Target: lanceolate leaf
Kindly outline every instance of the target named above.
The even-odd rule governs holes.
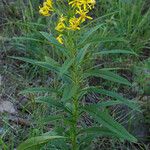
[[[116,138],[120,138],[117,134],[111,131],[106,128],[102,127],[88,127],[90,128],[85,128],[80,130],[78,134],[80,136],[85,135],[86,133],[86,137],[81,140],[79,144],[80,146],[85,143],[89,143],[96,138],[101,137],[107,137]]]
[[[104,112],[101,111],[100,113],[98,109],[96,108],[98,107],[93,106],[95,107],[90,106],[86,106],[85,108],[84,106],[84,110],[90,114],[92,116],[100,123],[105,127],[108,128],[108,129],[116,134],[121,138],[125,140],[127,140],[133,142],[137,142],[136,138],[129,133],[126,129],[112,118],[108,113]]]
[[[39,66],[47,69],[53,71],[57,72],[58,70],[59,69],[55,66],[52,66],[52,64],[49,64],[49,63],[36,60],[22,57],[10,57],[12,58],[23,61],[28,63],[32,63],[31,64]]]
[[[42,40],[29,37],[25,37],[21,36],[19,37],[13,37],[12,40],[23,41],[32,41],[44,43],[43,42]]]
[[[64,87],[63,96],[61,100],[64,102],[68,102],[66,101],[71,100],[72,97],[76,94],[77,90],[77,86],[74,86],[76,85],[69,83],[71,84],[68,84],[64,85]]]
[[[81,150],[83,149],[87,149],[88,150],[89,146],[94,139],[98,137],[98,135],[92,134],[91,133],[88,137],[88,135],[82,139],[80,141],[79,146]],[[87,143],[88,143],[88,144],[87,145]]]
[[[137,55],[135,52],[127,50],[122,50],[116,49],[118,50],[106,50],[95,53],[93,54],[97,56],[99,55],[103,55],[114,54],[128,54]]]
[[[45,104],[49,106],[53,106],[59,108],[61,110],[62,110],[66,111],[70,113],[69,109],[66,108],[62,103],[57,100],[52,98],[52,97],[49,96],[45,97],[41,96],[41,97],[36,98],[35,102],[40,103],[41,103]]]
[[[40,103],[44,103],[50,106],[53,106],[64,109],[63,104],[62,104],[57,100],[49,96],[44,97],[42,96],[38,97],[37,97],[35,102]]]
[[[74,58],[70,59],[67,59],[63,64],[59,71],[59,76],[61,76],[66,73],[73,63],[74,62]]]
[[[15,57],[11,56],[10,58],[11,58],[23,61],[29,63],[36,65],[39,61],[37,60],[32,59],[23,57]]]
[[[51,116],[47,116],[46,118],[42,118],[40,121],[40,123],[45,124],[51,123],[51,122],[63,119],[63,115],[53,115]]]
[[[135,110],[140,111],[138,104],[134,102],[131,100],[129,100],[123,97],[119,94],[115,92],[111,91],[110,91],[96,87],[90,87],[86,89],[89,91],[90,91],[104,95],[109,96],[113,98],[114,98],[119,101],[125,105],[126,105],[131,108]],[[100,102],[99,105],[101,105]]]
[[[44,32],[39,32],[51,43],[49,44],[54,44],[52,45],[56,46],[56,49],[57,47],[60,51],[61,52],[65,55],[67,55],[67,51],[65,47],[57,41],[55,37],[52,36],[54,35]]]
[[[80,41],[79,45],[84,43],[92,34],[104,25],[105,24],[98,24],[98,25],[94,27],[91,29],[89,30],[91,31],[85,32],[85,33],[82,37],[81,41],[80,39],[81,43]]]
[[[50,57],[45,56],[45,61],[51,65],[52,66],[60,67],[60,64],[56,61]]]
[[[96,69],[94,70],[90,70],[84,74],[85,79],[86,78],[91,76],[100,77],[104,79],[108,80],[122,84],[129,85],[131,85],[131,83],[126,79],[120,76],[119,75],[107,70],[101,70]]]
[[[60,136],[50,136],[46,135],[48,136],[44,135],[46,136],[41,136],[35,137],[28,139],[18,146],[17,150],[25,150],[32,149],[36,148],[37,150],[40,149],[40,146],[45,144],[49,142],[50,141],[58,139],[63,139],[66,137]]]
[[[86,44],[83,48],[79,50],[76,61],[77,61],[78,64],[81,63],[85,56],[90,45],[91,44]]]
[[[106,107],[120,104],[125,104],[121,101],[117,100],[109,100],[111,101],[107,101],[99,102],[97,104],[96,103],[97,107]]]
[[[85,133],[89,134],[93,134],[106,137],[109,136],[114,137],[118,137],[117,134],[111,131],[106,128],[102,127],[88,127],[90,128],[81,129],[79,132],[79,134]]]

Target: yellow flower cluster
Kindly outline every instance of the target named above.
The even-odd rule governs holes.
[[[57,25],[55,29],[60,32],[62,32],[66,29],[66,25],[65,24],[66,19],[62,14],[61,17],[60,17]]]
[[[70,2],[68,4],[72,7],[73,13],[72,17],[70,18],[64,17],[62,14],[60,17],[55,28],[55,30],[59,32],[60,33],[58,37],[56,38],[62,45],[63,43],[63,32],[66,30],[71,30],[75,31],[76,30],[80,30],[80,25],[88,19],[92,19],[93,18],[87,15],[91,9],[95,7],[96,1],[94,0],[70,0]],[[45,16],[49,16],[51,14],[48,12],[53,11],[52,2],[52,0],[47,0],[43,3],[43,7],[40,7],[40,14],[41,14]]]
[[[72,5],[72,7],[76,7],[80,9],[82,8],[83,9],[86,11],[90,9],[94,8],[94,6],[96,3],[96,1],[94,0],[71,0],[73,1],[69,2],[69,5]]]
[[[52,0],[46,0],[43,2],[43,6],[41,7],[40,5],[39,9],[39,13],[44,16],[50,16],[50,12],[54,11],[53,10],[53,8],[52,4],[53,4]]]

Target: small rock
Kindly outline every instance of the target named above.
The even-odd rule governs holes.
[[[4,101],[0,102],[0,113],[2,113],[6,112],[12,114],[16,114],[17,113],[15,109],[13,104],[11,102],[7,101]]]

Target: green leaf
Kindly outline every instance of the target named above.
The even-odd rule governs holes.
[[[81,39],[79,43],[79,45],[84,43],[91,35],[104,25],[105,24],[98,24],[98,25],[89,30],[90,31],[88,31],[84,33],[86,34],[82,35]]]
[[[99,69],[102,70],[107,71],[111,71],[124,69],[126,68],[101,68],[103,69]],[[95,66],[95,68],[96,68],[96,67]]]
[[[90,45],[91,44],[87,44],[81,49],[80,49],[77,55],[77,56],[76,60],[78,64],[80,64],[84,58]]]
[[[68,112],[70,113],[69,109],[66,108],[62,103],[57,100],[52,98],[53,97],[47,96],[45,97],[41,96],[39,98],[38,96],[35,100],[35,102],[39,103],[43,103],[49,106],[53,106]]]
[[[36,60],[22,57],[9,57],[11,58],[23,61],[28,63],[32,63],[31,64],[39,66],[47,69],[53,71],[57,72],[58,70],[59,69],[55,66],[50,65],[49,63]]]
[[[104,95],[109,96],[116,99],[117,100],[121,102],[125,105],[126,105],[132,109],[135,110],[140,111],[138,103],[134,102],[123,97],[119,94],[115,92],[106,90],[105,89],[101,89],[97,87],[90,87],[86,89],[91,92],[91,91],[97,93]],[[97,104],[102,105],[100,103]],[[118,103],[117,101],[116,103]]]
[[[63,139],[59,139],[52,141],[51,142],[49,146],[48,144],[48,149],[53,150],[69,150],[69,148],[67,144],[66,139],[67,137]],[[58,127],[56,130],[56,127],[53,131],[53,129],[48,132],[44,133],[44,135],[55,136],[63,134],[65,131],[65,129],[63,128],[60,129],[63,131],[59,132],[58,131]]]
[[[121,138],[125,140],[127,140],[133,142],[137,142],[137,139],[133,136],[120,124],[113,119],[108,113],[104,112],[101,111],[100,113],[98,109],[96,108],[98,107],[92,106],[86,106],[85,105],[84,110],[87,112],[92,116],[100,123],[105,127],[109,129],[111,131],[116,134]]]
[[[35,100],[35,102],[40,103],[44,103],[50,106],[54,106],[60,108],[64,108],[63,105],[64,104],[62,104],[57,100],[49,96],[44,96],[46,97],[41,96],[39,98],[38,96]]]
[[[37,65],[47,69],[53,72],[58,73],[59,68],[55,66],[52,66],[52,64],[45,62],[38,62]]]
[[[86,133],[92,135],[90,134],[95,134],[97,137],[97,135],[99,136],[108,137],[106,136],[114,137],[112,136],[117,137],[118,137],[116,133],[114,133],[106,128],[102,127],[88,127],[90,128],[81,129],[78,134],[81,134]]]
[[[9,148],[8,149],[8,144],[6,145],[7,144],[3,141],[3,137],[1,135],[0,140],[0,144],[2,149],[3,147],[3,150],[8,150]]]
[[[65,102],[65,107],[71,112],[73,112],[74,108],[74,106],[72,102],[67,102],[66,104]],[[70,120],[68,119],[66,118],[66,120]]]
[[[51,123],[51,122],[63,119],[63,116],[61,115],[52,115],[54,116],[49,116],[45,118],[42,118],[40,121],[40,123],[45,124]]]
[[[88,72],[84,73],[84,78],[86,78],[91,76],[100,77],[104,79],[108,80],[122,84],[129,85],[131,86],[131,83],[126,79],[110,71],[106,70],[101,70],[103,69],[99,70],[95,69],[96,70],[89,70]]]
[[[97,56],[98,55],[102,55],[115,54],[128,54],[137,55],[135,52],[127,50],[122,50],[119,49],[115,50],[106,50],[95,53],[93,54]]]
[[[88,144],[94,140],[95,138],[102,137],[107,137],[116,138],[120,138],[117,134],[111,131],[106,128],[102,127],[88,127],[90,128],[85,128],[80,130],[78,134],[80,136],[84,135],[83,136],[86,134],[86,136],[82,138],[81,138],[80,142],[79,144],[81,148],[82,144]],[[84,146],[85,148],[85,145]]]
[[[63,64],[59,71],[59,76],[61,76],[66,73],[73,63],[75,59],[74,58],[70,59],[70,58],[66,60]]]
[[[35,137],[28,139],[18,146],[17,150],[25,150],[37,148],[40,149],[40,146],[45,144],[49,142],[50,141],[58,139],[63,139],[66,137],[60,136],[37,136],[39,137]]]
[[[40,87],[36,87],[32,88],[29,88],[24,90],[19,93],[20,94],[24,94],[37,93],[42,93],[49,92],[53,89],[50,88]]]
[[[29,37],[25,37],[21,36],[19,37],[13,37],[12,40],[15,40],[20,41],[18,40],[23,41],[31,41],[34,42],[32,41],[39,42],[43,43],[43,41],[42,40]]]
[[[91,135],[87,135],[86,137],[81,138],[79,144],[78,144],[80,148],[80,150],[84,149],[85,150],[90,150],[89,147],[90,146],[92,141],[99,136],[94,134],[93,134],[89,134]]]
[[[51,65],[51,66],[60,67],[60,64],[56,61],[50,57],[46,56],[45,57],[45,61]]]
[[[56,45],[56,49],[57,47],[60,51],[61,52],[66,56],[67,56],[67,51],[65,47],[57,41],[55,37],[51,34],[44,32],[40,32],[50,43],[51,45],[52,43],[55,47]]]
[[[63,96],[61,100],[61,101],[66,102],[69,100],[71,100],[71,99],[77,92],[77,88],[79,88],[72,83],[69,84],[65,84],[64,87]]]
[[[117,100],[110,100],[112,101],[108,101],[104,102],[106,101],[102,102],[98,102],[96,105],[96,106],[101,107],[106,107],[120,104],[125,104],[121,101]]]
[[[10,58],[11,58],[23,61],[29,63],[34,64],[36,64],[40,61],[32,59],[23,57],[16,57],[10,56]]]

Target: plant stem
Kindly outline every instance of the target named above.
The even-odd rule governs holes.
[[[78,98],[78,92],[76,93],[75,94],[73,98],[73,119],[72,132],[73,130],[72,135],[72,150],[76,150],[78,149],[77,140],[77,132],[78,118],[78,107],[79,103]],[[74,75],[73,77],[74,81],[74,85],[79,88],[80,87],[79,78],[78,71],[76,65],[74,67]]]
[[[77,150],[77,129],[78,115],[78,99],[76,99],[78,98],[74,99],[73,104],[74,102],[74,106],[73,119],[73,131],[72,144],[72,150]]]

